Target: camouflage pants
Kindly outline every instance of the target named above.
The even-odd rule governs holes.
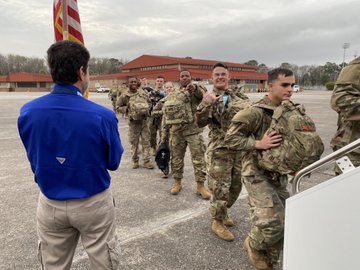
[[[242,181],[248,192],[248,197],[250,209],[251,228],[249,236],[250,236],[250,245],[257,250],[263,251],[272,262],[276,263],[278,259],[283,246],[285,214],[285,199],[289,197],[289,193],[286,188],[288,182],[287,180],[287,176],[281,176],[274,179],[263,175],[259,176],[243,176]]]
[[[208,185],[212,195],[209,210],[213,219],[222,220],[227,216],[227,209],[231,207],[236,201],[242,189],[241,176],[241,153],[238,151],[232,151],[225,148],[213,150],[211,148],[207,152],[207,173]]]
[[[150,144],[151,148],[156,149],[157,149],[157,143],[158,145],[157,137],[158,131],[159,133],[159,138],[161,138],[161,117],[151,117],[150,120]]]
[[[184,159],[187,146],[189,146],[191,154],[192,163],[194,168],[195,174],[195,182],[205,182],[206,178],[204,155],[205,155],[205,146],[203,138],[201,134],[199,133],[184,136],[181,132],[177,133],[171,133],[170,139],[171,149],[171,166],[172,174],[174,179],[183,179]]]
[[[129,127],[129,140],[131,147],[132,161],[134,162],[138,162],[139,160],[138,154],[139,140],[141,138],[143,157],[143,161],[145,162],[149,162],[150,160],[150,145],[149,140],[150,136],[149,127],[149,123],[148,119],[144,119],[146,120],[130,120],[128,121]]]

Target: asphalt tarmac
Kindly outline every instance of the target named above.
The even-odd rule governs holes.
[[[141,167],[135,171],[131,167],[130,148],[127,136],[128,127],[124,119],[119,115],[119,129],[125,150],[120,167],[116,172],[111,172],[112,178],[111,189],[116,201],[117,228],[121,249],[120,269],[155,270],[185,269],[224,270],[244,270],[253,269],[247,260],[247,256],[241,245],[249,230],[249,221],[248,208],[245,189],[229,212],[237,225],[231,229],[235,237],[235,242],[226,242],[216,237],[211,231],[211,219],[207,210],[209,202],[202,199],[195,194],[196,185],[188,150],[186,156],[183,189],[178,196],[171,195],[169,191],[174,181],[171,177],[167,179],[161,178],[162,173],[159,169],[149,170]],[[1,216],[0,223],[0,269],[7,270],[40,269],[37,260],[37,240],[35,215],[39,190],[35,182],[23,147],[17,131],[17,119],[20,107],[25,103],[45,93],[0,93],[0,212]],[[308,91],[293,94],[293,100],[305,105],[308,113],[314,120],[325,145],[325,155],[331,153],[329,142],[336,129],[337,114],[331,110],[329,103],[331,91]],[[332,177],[333,173],[330,165],[313,173],[309,179],[305,179],[300,188],[305,189]],[[86,254],[80,243],[75,254],[72,269],[90,269]],[[106,94],[91,93],[89,99],[111,109],[111,104]],[[256,100],[262,97],[263,93],[249,93],[251,100]],[[281,264],[276,269],[282,269]],[[208,136],[205,130],[204,137]]]

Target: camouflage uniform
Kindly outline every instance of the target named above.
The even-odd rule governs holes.
[[[224,220],[227,215],[227,208],[230,208],[236,201],[242,189],[241,178],[241,152],[228,149],[224,143],[224,139],[232,118],[241,108],[239,103],[245,103],[245,100],[250,101],[244,94],[241,99],[235,94],[233,90],[229,89],[225,91],[214,88],[213,92],[216,96],[220,96],[219,102],[212,104],[202,101],[197,109],[196,120],[199,127],[208,126],[210,130],[209,135],[209,141],[206,154],[207,158],[207,176],[209,188],[213,195],[210,202],[210,213],[213,219]],[[228,99],[224,107],[223,96],[228,95]]]
[[[342,70],[336,82],[334,90],[331,99],[331,106],[338,114],[338,126],[337,131],[331,141],[331,145],[334,151],[335,151],[360,138],[360,64],[360,57],[358,57]],[[360,149],[356,149],[347,155],[355,166],[360,166]],[[337,174],[341,173],[340,169],[336,165],[335,170]]]
[[[150,122],[150,145],[152,149],[156,150],[158,142],[157,141],[157,134],[159,131],[159,136],[161,139],[161,124],[162,118],[161,120],[161,115],[157,114],[152,114],[149,120]],[[158,89],[155,89],[149,93],[150,99],[152,104],[152,108],[154,108],[159,101],[163,98],[164,94]]]
[[[285,211],[285,201],[289,194],[286,188],[288,181],[286,175],[282,175],[263,170],[258,164],[258,151],[255,147],[255,141],[261,139],[269,127],[273,110],[277,106],[266,96],[256,103],[269,106],[269,110],[253,106],[247,109],[241,111],[235,115],[225,137],[225,143],[232,149],[239,151],[245,151],[242,160],[242,180],[248,192],[248,197],[250,208],[251,223],[250,240],[251,247],[262,252],[273,262],[277,262],[283,243]]]
[[[117,89],[113,88],[111,88],[109,93],[108,96],[112,103],[113,109],[113,110],[116,114],[116,102],[118,93]]]
[[[160,100],[153,108],[151,114],[152,117],[161,119],[160,132],[161,130],[160,135],[161,141],[169,141],[170,133],[170,129],[168,125],[166,128],[162,128],[165,124],[162,117],[163,115],[163,111],[162,111],[164,103],[171,93],[170,94]]]
[[[161,137],[166,140],[166,130],[169,129],[170,131],[171,164],[171,168],[174,179],[183,179],[184,159],[187,146],[189,146],[191,154],[191,157],[195,173],[195,181],[204,183],[206,179],[206,174],[205,169],[206,167],[204,159],[205,147],[204,141],[202,134],[203,129],[197,126],[194,120],[185,124],[166,125],[163,119],[164,126],[162,124],[162,129],[165,134]],[[190,106],[192,115],[195,115],[196,109],[202,99],[204,90],[202,87],[196,86],[196,90],[190,93],[183,87],[174,91],[173,93],[166,97],[164,102],[173,95],[177,95],[178,90],[189,97],[189,102],[186,106]]]
[[[128,90],[125,92],[118,98],[116,107],[118,112],[125,113],[129,127],[129,131],[128,136],[131,147],[132,161],[137,164],[139,160],[138,154],[139,140],[141,136],[141,138],[143,157],[144,164],[150,161],[150,145],[149,140],[150,136],[149,125],[149,117],[145,117],[144,119],[140,120],[133,120],[130,116],[131,113],[130,110],[129,102],[132,97],[136,95],[140,95],[148,101],[150,110],[150,100],[147,93],[143,89],[139,89],[135,92]]]
[[[121,94],[127,90],[126,88],[113,88],[115,89],[111,89],[108,95],[109,99],[111,100],[114,112],[117,113],[116,106],[117,100],[121,95]]]

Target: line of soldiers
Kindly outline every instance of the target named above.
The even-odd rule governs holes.
[[[268,132],[274,112],[282,103],[290,100],[295,82],[295,76],[291,70],[280,68],[270,71],[268,80],[269,92],[259,101],[251,103],[246,95],[232,90],[229,86],[230,75],[227,65],[218,62],[213,68],[212,73],[213,91],[208,91],[202,86],[192,83],[190,70],[180,71],[180,88],[175,90],[171,81],[165,84],[166,93],[154,102],[147,91],[140,88],[141,82],[136,78],[128,78],[129,88],[117,98],[115,111],[125,113],[129,124],[129,135],[134,170],[139,167],[138,151],[139,137],[141,137],[144,164],[144,168],[153,169],[149,153],[151,146],[154,151],[157,141],[150,140],[149,123],[161,128],[161,142],[169,142],[171,151],[171,167],[174,184],[169,192],[174,195],[178,194],[182,188],[185,150],[189,146],[197,184],[196,193],[204,199],[210,199],[209,212],[213,221],[211,227],[214,234],[226,241],[233,241],[234,237],[228,227],[236,225],[227,212],[237,199],[244,185],[248,193],[251,228],[248,236],[243,243],[251,264],[257,269],[273,269],[278,260],[283,247],[285,212],[285,201],[289,196],[287,189],[288,179],[286,174],[265,169],[261,165],[261,152],[280,146],[284,138],[278,132]],[[335,150],[358,138],[360,134],[360,127],[357,121],[360,110],[360,86],[359,77],[360,57],[342,70],[331,100],[332,107],[339,113],[338,130],[331,144]],[[209,127],[209,142],[206,148],[202,134],[204,126]],[[357,166],[360,162],[359,153],[355,152],[350,158]],[[164,83],[164,78],[159,77],[158,87]],[[209,193],[203,183],[208,180]],[[148,108],[152,108],[152,114]]]

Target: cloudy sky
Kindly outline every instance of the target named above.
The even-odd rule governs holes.
[[[354,0],[187,0],[78,0],[82,29],[86,45],[92,56],[131,60],[143,54],[164,55],[179,57],[190,56],[194,58],[219,60],[244,63],[252,58],[273,68],[284,62],[301,65],[309,64],[324,65],[327,61],[341,63],[343,59],[343,43],[350,42],[350,48],[346,50],[346,62],[352,60],[355,55],[360,55],[360,1]],[[0,54],[17,54],[25,56],[44,57],[47,49],[54,40],[52,17],[52,0],[0,0]]]

